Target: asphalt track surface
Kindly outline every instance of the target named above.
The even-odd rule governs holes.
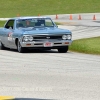
[[[15,50],[1,50],[0,53],[0,95],[6,95],[13,96],[18,99],[14,99],[16,100],[49,100],[47,99],[54,100],[100,100],[100,56],[96,55],[92,55],[79,53],[75,53],[70,51],[67,52],[69,53],[59,53],[55,50],[47,51],[30,51],[26,53],[23,54],[19,53]],[[61,28],[65,28],[71,30],[73,33],[73,40],[81,38],[86,38],[91,37],[100,36],[100,30],[99,26],[86,26],[81,24],[82,25],[68,25],[58,26]]]

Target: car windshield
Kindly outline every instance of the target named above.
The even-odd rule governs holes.
[[[19,28],[23,28],[36,27],[54,27],[54,24],[50,18],[33,18],[29,19],[20,19],[16,21],[16,27]]]

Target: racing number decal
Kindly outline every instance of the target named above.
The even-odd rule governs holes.
[[[12,34],[14,33],[10,32],[8,34],[8,40],[11,41],[13,40]]]

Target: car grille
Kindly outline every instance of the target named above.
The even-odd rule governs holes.
[[[41,39],[39,40],[44,39],[62,39],[62,35],[55,35],[57,36],[53,35],[38,35],[40,36],[36,35],[38,36],[33,36],[35,40],[36,39]]]

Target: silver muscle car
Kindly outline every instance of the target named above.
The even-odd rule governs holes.
[[[19,53],[23,53],[24,51],[30,49],[28,48],[37,49],[46,49],[48,50],[53,49],[57,49],[59,53],[64,53],[68,51],[68,47],[72,42],[72,35],[71,31],[63,29],[58,28],[56,24],[50,19],[52,18],[46,17],[42,17],[38,16],[40,17],[18,17],[9,19],[6,23],[3,28],[0,28],[0,49],[3,50],[7,48],[17,49]]]

